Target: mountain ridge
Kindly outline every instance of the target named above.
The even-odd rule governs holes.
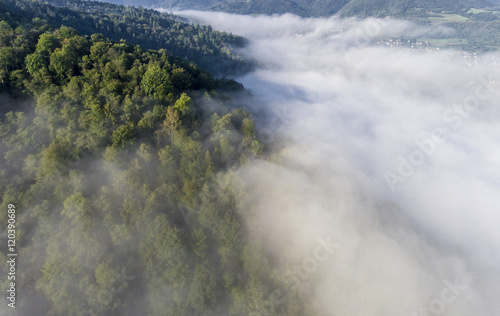
[[[365,0],[297,0],[293,1],[281,0],[253,0],[249,1],[231,0],[224,0],[208,9],[210,10],[244,14],[275,14],[292,13],[300,16],[309,17],[322,17],[338,14],[342,16],[375,16],[379,17],[388,16],[394,16],[422,14],[429,11],[434,11],[438,12],[447,11],[454,13],[465,12],[471,8],[482,8],[493,7],[499,4],[489,0],[460,0],[456,1],[446,0],[433,0],[429,1],[415,0],[377,0],[373,1]],[[279,4],[290,2],[295,6],[284,6]]]

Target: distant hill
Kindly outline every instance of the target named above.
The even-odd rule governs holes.
[[[141,1],[137,0],[105,0],[108,2],[116,4],[127,5],[148,7],[155,8],[180,9],[205,9],[223,1],[221,0],[145,0]]]
[[[499,1],[491,0],[292,0],[252,0],[248,1],[234,0],[225,0],[209,8],[212,10],[229,12],[243,14],[276,14],[291,13],[303,16],[330,16],[334,14],[339,14],[343,16],[390,16],[413,15],[420,15],[425,14],[430,11],[440,12],[444,11],[448,12],[457,13],[465,12],[473,7],[477,8],[492,7],[496,5]]]
[[[431,12],[440,13],[438,12],[460,13],[464,13],[471,8],[482,8],[496,6],[489,0],[350,0],[338,13],[343,16],[418,16],[425,15]]]
[[[277,14],[292,13],[301,16],[330,16],[340,11],[351,0],[253,0],[249,1],[225,0],[220,3],[210,8],[211,10],[242,14]]]

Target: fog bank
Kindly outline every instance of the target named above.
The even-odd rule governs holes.
[[[281,142],[280,162],[255,162],[240,170],[247,180],[245,186],[254,207],[252,232],[254,238],[266,240],[265,249],[275,257],[280,271],[292,290],[305,291],[317,306],[318,314],[333,315],[499,315],[500,307],[497,297],[500,292],[500,211],[500,72],[497,53],[479,55],[451,50],[438,50],[419,43],[391,41],[387,39],[454,33],[449,29],[425,29],[406,22],[387,19],[377,20],[302,19],[293,15],[253,17],[191,11],[179,13],[199,22],[247,37],[250,45],[241,53],[255,60],[262,66],[251,74],[239,79],[269,111],[269,117],[260,124],[261,137]],[[315,250],[329,240],[336,245],[321,252]]]

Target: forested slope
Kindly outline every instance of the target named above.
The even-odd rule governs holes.
[[[211,6],[217,4],[223,0],[146,0],[142,1],[134,0],[109,0],[108,2],[125,5],[140,6],[150,7],[157,8],[180,9],[204,9]]]
[[[227,0],[210,7],[210,10],[221,11],[240,14],[279,14],[292,13],[301,16],[330,16],[337,13],[350,0],[301,0],[297,1],[285,0],[275,0],[267,1],[263,0],[241,1]]]
[[[245,39],[236,35],[214,31],[210,26],[202,25],[192,25],[182,22],[179,17],[149,9],[118,5],[102,2],[77,0],[73,1],[63,0],[51,0],[45,3],[39,1],[23,0],[0,0],[13,11],[31,18],[40,18],[46,20],[53,25],[72,27],[84,35],[99,33],[115,41],[125,40],[133,45],[140,45],[146,49],[165,49],[171,54],[192,60],[202,67],[207,69],[219,76],[224,76],[244,72],[251,66],[249,62],[243,60],[234,50],[245,45]]]
[[[249,241],[245,228],[251,209],[238,207],[245,204],[245,191],[235,192],[238,176],[230,172],[231,168],[263,155],[263,146],[256,137],[252,117],[230,96],[243,88],[233,81],[215,79],[192,63],[175,57],[164,51],[148,51],[124,42],[113,42],[98,34],[86,38],[70,28],[53,26],[40,19],[31,20],[28,13],[10,9],[0,2],[0,186],[2,211],[12,204],[16,207],[17,296],[16,310],[1,305],[0,314],[29,315],[248,315],[258,312],[267,315],[306,315],[306,303],[302,306],[294,293],[281,300],[279,306],[265,306],[266,297],[282,286],[282,281],[273,275],[268,260]],[[0,242],[6,245],[7,211],[0,212]],[[1,248],[0,259],[7,262],[6,248]],[[8,281],[2,279],[1,291],[7,293]],[[2,275],[6,275],[8,266],[1,265]]]

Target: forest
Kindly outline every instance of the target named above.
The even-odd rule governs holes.
[[[74,1],[64,0],[51,0],[43,2],[27,0],[1,0],[8,8],[20,18],[37,18],[42,19],[55,26],[66,26],[76,29],[80,34],[90,36],[97,33],[117,42],[124,40],[133,45],[140,45],[145,49],[165,49],[171,54],[185,58],[212,72],[217,76],[228,76],[248,71],[252,65],[250,61],[244,59],[236,53],[236,48],[241,48],[246,44],[245,39],[239,36],[223,32],[214,31],[209,25],[195,25],[184,23],[181,18],[173,15],[139,7],[116,5],[103,2],[78,0]]]
[[[145,0],[140,3],[136,0],[110,0],[109,2],[117,4],[137,6],[141,5],[142,6],[157,8],[166,8],[170,9],[174,8],[179,9],[187,9],[191,10],[196,9],[204,9],[213,5],[221,2],[223,0]]]
[[[234,169],[256,158],[266,159],[268,151],[256,135],[255,123],[236,94],[246,94],[241,85],[232,80],[216,78],[182,55],[174,56],[171,51],[185,51],[183,46],[168,50],[154,50],[131,44],[126,40],[114,41],[99,33],[87,35],[56,22],[63,16],[79,16],[80,12],[46,6],[48,19],[33,16],[33,8],[42,5],[34,2],[25,7],[12,5],[12,1],[1,1],[0,6],[0,175],[1,208],[6,211],[10,203],[17,209],[17,231],[18,273],[15,280],[18,293],[15,312],[2,303],[0,314],[27,315],[308,315],[307,304],[301,304],[300,294],[294,293],[279,299],[280,304],[270,304],[267,300],[271,293],[284,287],[284,281],[273,272],[272,261],[250,241],[246,227],[251,224],[251,207]],[[1,244],[6,244],[8,212],[0,212]],[[200,26],[213,42],[223,48],[222,35]],[[9,286],[7,279],[2,279],[1,289],[4,294]],[[2,261],[7,261],[6,248],[2,247],[0,255]],[[9,266],[1,264],[2,276],[7,274]],[[177,23],[179,31],[186,30],[186,25]],[[192,40],[191,33],[187,32],[183,38]]]

